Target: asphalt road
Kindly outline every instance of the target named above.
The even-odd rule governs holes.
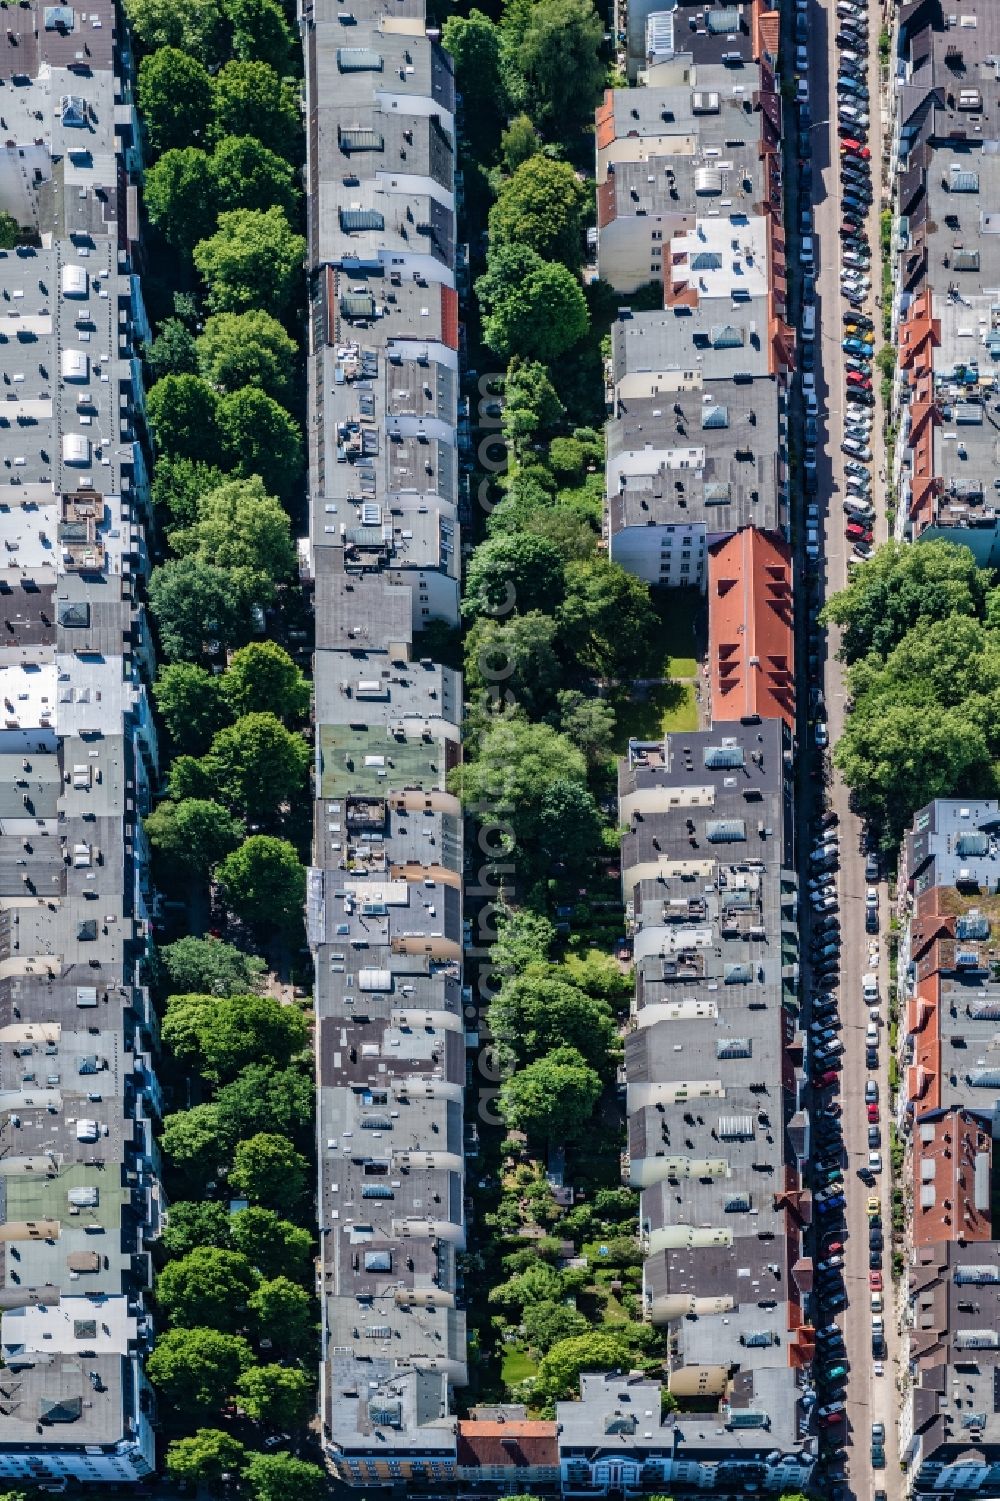
[[[865,925],[865,882],[861,824],[850,809],[847,788],[834,772],[828,802],[839,816],[841,863],[839,886],[842,947],[840,1006],[845,1051],[840,1093],[846,1153],[846,1310],[842,1318],[850,1367],[846,1439],[849,1493],[869,1501],[875,1488],[885,1489],[890,1499],[902,1494],[896,1439],[898,1348],[891,1273],[891,1240],[888,1084],[887,956],[883,931],[878,966],[883,1017],[878,1072],[883,1171],[873,1190],[857,1176],[868,1160],[868,1124],[865,1103],[865,1030],[869,1018],[861,996],[861,976],[872,969]],[[851,546],[844,534],[844,457],[841,453],[845,376],[841,345],[844,302],[839,287],[840,192],[836,84],[836,0],[825,0],[810,8],[813,198],[817,245],[817,383],[821,419],[818,465],[819,501],[825,508],[825,545],[819,594],[823,598],[845,587]],[[873,1374],[867,1200],[872,1191],[880,1194],[886,1243],[883,1265],[887,1357],[884,1377]],[[869,227],[874,293],[879,287],[879,192],[881,146],[877,42],[882,19],[878,4],[870,5],[870,145],[875,192]],[[832,631],[820,647],[831,746],[841,737],[846,709],[844,673],[837,659],[838,635]],[[873,434],[872,494],[876,506],[875,543],[886,540],[884,448],[878,419]],[[886,1431],[886,1469],[873,1471],[870,1456],[871,1422],[883,1421]],[[871,300],[866,308],[876,323],[876,350],[880,341],[880,311]],[[888,923],[888,892],[881,886],[880,917]]]

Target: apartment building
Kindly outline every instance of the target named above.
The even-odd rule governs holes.
[[[808,1370],[815,1344],[803,1306],[812,1286],[812,1262],[802,1255],[802,1234],[812,1208],[799,1174],[809,1151],[809,1120],[801,1105],[803,1047],[794,1012],[798,978],[798,886],[794,860],[792,735],[783,718],[716,721],[709,730],[668,735],[663,743],[633,743],[619,774],[623,888],[636,972],[636,995],[625,1051],[628,1124],[626,1180],[641,1191],[640,1228],[644,1251],[643,1294],[648,1315],[667,1337],[668,1388],[679,1405],[668,1426],[640,1422],[663,1470],[654,1480],[673,1489],[798,1488],[808,1483],[817,1443],[807,1432]],[[559,1411],[583,1444],[581,1419]]]
[[[994,1400],[999,1342],[994,1291],[1000,1280],[1000,1235],[994,1222],[994,1153],[1000,1097],[1000,1056],[996,1020],[1000,1012],[1000,968],[997,945],[1000,917],[1000,804],[994,799],[941,800],[922,808],[904,842],[900,868],[904,921],[899,959],[905,1066],[901,1123],[910,1140],[910,1232],[912,1256],[908,1274],[907,1330],[910,1381],[903,1407],[900,1442],[910,1489],[916,1493],[977,1492],[995,1484],[1000,1452]]]
[[[0,1475],[10,1485],[135,1482],[153,1469],[152,1394],[144,1379],[142,1358],[151,1334],[145,1299],[151,1280],[149,1245],[158,1233],[162,1206],[153,1123],[162,1106],[151,1060],[157,1030],[147,987],[150,913],[146,847],[141,820],[157,778],[157,747],[147,695],[153,652],[137,588],[146,569],[147,471],[140,442],[142,390],[137,343],[149,333],[134,267],[136,127],[114,4],[97,0],[85,10],[26,1],[7,12],[0,40],[0,105],[5,143],[0,151],[0,209],[17,219],[24,243],[0,254],[0,362],[6,399],[0,414],[3,639],[0,643],[0,783],[0,1238]]]
[[[718,720],[781,719],[794,736],[795,730],[793,575],[791,551],[786,543],[750,527],[741,531],[710,552],[708,598],[709,648],[709,676],[712,718]]]
[[[677,5],[649,12],[629,7],[629,48],[640,25],[647,32],[647,67],[635,74],[645,86],[608,91],[596,114],[597,242],[600,277],[625,294],[651,282],[662,286],[662,311],[621,313],[614,326],[608,374],[607,475],[609,551],[613,560],[653,585],[706,587],[709,548],[748,526],[787,537],[789,522],[785,382],[794,362],[794,332],[786,321],[786,270],[780,152],[781,102],[775,79],[778,13],[758,0],[744,5]]]
[[[460,1445],[451,1392],[467,1380],[466,1334],[457,1259],[465,1244],[463,1100],[466,1066],[466,1015],[462,979],[462,813],[447,779],[460,760],[461,679],[419,651],[419,633],[432,619],[457,624],[460,569],[459,330],[455,270],[455,89],[451,62],[427,29],[423,0],[358,0],[346,9],[323,0],[301,10],[307,81],[310,293],[309,424],[310,530],[302,562],[315,599],[315,831],[306,920],[315,963],[322,1330],[320,1412],[323,1449],[336,1478],[353,1487],[439,1488],[457,1481]]]
[[[974,0],[955,13],[936,0],[911,0],[900,7],[895,81],[892,156],[896,185],[894,334],[900,355],[894,395],[899,425],[894,477],[899,498],[895,531],[901,540],[947,540],[968,546],[981,566],[995,566],[1000,557],[1000,492],[996,474],[995,427],[1000,406],[1000,219],[993,210],[1000,188],[996,121],[1000,100],[1000,12],[987,0]]]

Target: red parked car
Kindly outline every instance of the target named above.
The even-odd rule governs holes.
[[[845,533],[846,537],[853,541],[863,540],[867,542],[872,541],[873,535],[871,529],[867,528],[856,522],[849,522],[845,529]]]
[[[869,1273],[869,1283],[871,1291],[880,1292],[883,1290],[883,1280],[881,1271],[874,1270]]]
[[[877,1103],[872,1102],[867,1105],[867,1110],[868,1122],[871,1124],[878,1124],[879,1120],[879,1112]]]
[[[853,138],[845,138],[841,140],[841,154],[856,155],[864,160],[869,160],[871,155],[870,148],[861,142]]]

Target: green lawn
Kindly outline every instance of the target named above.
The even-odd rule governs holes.
[[[502,1379],[506,1386],[513,1386],[537,1374],[537,1365],[524,1347],[514,1346],[505,1346],[502,1367]]]
[[[668,660],[662,675],[677,678],[697,677],[699,651],[697,634],[703,619],[705,608],[705,598],[699,589],[652,590],[652,600],[661,624],[660,642]],[[693,725],[677,725],[669,728],[693,728]]]
[[[617,751],[622,754],[626,752],[629,739],[656,740],[669,731],[695,731],[698,727],[698,709],[692,684],[674,682],[653,687],[617,706]]]

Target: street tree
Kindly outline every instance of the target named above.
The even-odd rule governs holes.
[[[600,1076],[574,1047],[559,1047],[519,1069],[501,1086],[498,1099],[499,1112],[509,1128],[524,1131],[530,1139],[540,1142],[572,1139],[592,1122],[601,1091]]]
[[[305,239],[294,232],[280,208],[273,207],[265,211],[242,209],[220,213],[217,232],[196,245],[193,252],[194,263],[205,282],[210,309],[215,312],[239,312],[259,308],[280,318],[289,311],[292,301],[298,293],[305,253]]]
[[[293,1212],[300,1207],[308,1181],[308,1164],[306,1158],[282,1137],[268,1133],[261,1133],[237,1144],[230,1176],[231,1187],[255,1203],[282,1213]]]
[[[243,823],[220,804],[210,800],[191,798],[177,803],[165,798],[146,818],[144,824],[147,836],[163,867],[175,877],[206,877],[215,865],[239,845],[245,832]]]
[[[519,705],[532,719],[541,716],[552,706],[562,675],[562,666],[556,651],[557,625],[553,618],[538,610],[522,615],[514,615],[502,621],[485,615],[476,621],[466,638],[466,691],[471,698],[478,693],[498,697],[499,702]]]
[[[232,1141],[264,1132],[283,1135],[302,1148],[310,1147],[313,1137],[315,1091],[312,1076],[293,1066],[277,1069],[272,1062],[247,1064],[233,1080],[219,1089],[214,1100],[223,1131]]]
[[[466,16],[451,14],[445,18],[442,28],[442,44],[453,60],[457,84],[463,96],[466,127],[474,155],[485,159],[496,140],[506,109],[506,94],[500,60],[500,31],[492,19],[474,6]]]
[[[517,455],[522,456],[541,433],[548,433],[566,413],[544,365],[514,356],[509,364],[504,389],[502,428],[505,437]]]
[[[170,1257],[181,1258],[199,1247],[227,1247],[229,1243],[229,1214],[225,1205],[209,1200],[177,1200],[170,1203],[159,1244]]]
[[[249,1368],[238,1380],[236,1392],[241,1408],[254,1421],[266,1423],[269,1428],[289,1430],[299,1427],[305,1420],[314,1398],[313,1384],[302,1369],[276,1363]]]
[[[218,412],[219,396],[210,384],[194,374],[169,375],[158,381],[149,391],[146,399],[147,413],[158,450],[170,455],[212,463],[219,454]]]
[[[166,150],[146,172],[144,183],[144,201],[149,218],[170,245],[189,252],[194,244],[214,232],[219,209],[209,157],[204,150],[192,145]]]
[[[157,1280],[156,1291],[158,1305],[173,1327],[209,1327],[235,1333],[246,1324],[248,1306],[259,1280],[249,1263],[241,1253],[212,1246],[201,1246],[163,1267]]]
[[[822,620],[842,627],[841,655],[848,664],[872,651],[884,659],[913,626],[964,614],[982,619],[992,576],[978,567],[970,550],[961,545],[938,541],[917,546],[893,542],[880,547],[869,562],[854,570],[847,588],[834,595],[823,608]]]
[[[213,1082],[232,1080],[246,1067],[263,1061],[283,1069],[306,1046],[308,1031],[302,1012],[267,995],[249,994],[221,997],[213,995],[189,994],[168,996],[162,1024],[162,1038],[179,1060],[189,1062]],[[217,1102],[212,1104],[217,1119],[221,1113]]]
[[[245,209],[265,212],[273,207],[279,208],[292,222],[297,212],[299,197],[294,168],[285,158],[253,136],[224,136],[217,144],[209,160],[211,178],[215,191],[215,213]]]
[[[269,1338],[277,1350],[286,1357],[308,1358],[316,1336],[317,1320],[313,1299],[309,1292],[283,1274],[272,1279],[260,1282],[250,1295],[249,1306],[256,1323],[259,1338]]]
[[[289,518],[278,500],[267,492],[261,478],[254,476],[230,480],[200,498],[196,521],[188,528],[171,533],[171,542],[180,556],[226,571],[240,596],[261,603],[271,601],[277,585],[292,577],[297,559]]]
[[[162,666],[153,687],[154,701],[174,749],[184,754],[199,755],[207,750],[213,736],[232,715],[222,693],[220,678],[195,663],[179,662]]]
[[[225,21],[219,0],[186,0],[182,6],[174,0],[126,0],[125,8],[133,33],[144,50],[154,54],[161,49],[175,49],[208,65],[215,63],[224,52],[227,42]]]
[[[236,59],[265,62],[280,75],[289,70],[291,59],[292,35],[281,6],[276,0],[222,0],[223,8],[231,28],[232,49]]]
[[[255,1205],[230,1216],[230,1237],[235,1248],[241,1251],[264,1279],[287,1275],[299,1282],[304,1282],[311,1277],[313,1242],[309,1231],[281,1217],[272,1210]]]
[[[565,596],[556,611],[565,654],[570,661],[575,661],[586,674],[625,681],[644,675],[651,668],[658,631],[657,617],[650,602],[648,585],[602,554],[589,561],[569,563],[565,570]]]
[[[564,142],[573,142],[585,124],[591,123],[606,73],[601,54],[605,27],[591,0],[539,0],[528,8],[528,18],[517,44],[515,64],[516,95],[534,121]]]
[[[245,595],[240,592],[241,581],[228,570],[196,557],[172,558],[152,571],[149,586],[149,604],[159,637],[163,656],[169,660],[198,660],[215,651],[242,644],[249,634],[249,608]]]
[[[217,413],[218,429],[224,462],[236,472],[247,478],[259,478],[266,490],[289,503],[302,487],[304,454],[301,430],[293,417],[274,399],[256,386],[248,386],[226,394],[219,399]]]
[[[521,1064],[539,1057],[563,1045],[575,1048],[591,1066],[599,1070],[605,1069],[617,1042],[614,1018],[608,1003],[589,994],[566,980],[549,978],[546,968],[540,966],[504,983],[488,1009],[489,1028],[494,1038]]]
[[[222,313],[209,317],[195,346],[195,355],[201,375],[222,392],[235,392],[246,386],[256,386],[278,402],[288,398],[294,381],[297,347],[279,322],[268,313],[256,309],[242,313]]]
[[[137,98],[140,112],[152,146],[158,152],[190,146],[205,138],[214,106],[212,80],[204,66],[194,57],[182,50],[164,45],[141,61],[137,79]],[[166,0],[176,12],[182,9]]]
[[[215,78],[213,135],[217,142],[228,136],[255,136],[283,157],[294,158],[299,151],[301,128],[298,99],[294,85],[266,62],[236,59],[225,64]]]
[[[146,1369],[150,1381],[158,1388],[167,1407],[183,1421],[196,1421],[215,1415],[226,1404],[242,1373],[253,1365],[252,1348],[243,1337],[207,1328],[174,1328],[160,1335],[148,1359]]]
[[[223,1137],[218,1111],[214,1103],[202,1103],[185,1110],[172,1113],[164,1117],[160,1138],[162,1151],[178,1175],[194,1193],[207,1182],[215,1180],[228,1159],[231,1143]]]
[[[255,1453],[248,1459],[243,1472],[252,1501],[321,1501],[328,1491],[328,1476],[319,1466],[296,1458],[287,1453],[275,1452],[271,1453]]]
[[[222,862],[217,871],[217,879],[227,906],[246,922],[264,927],[284,929],[291,937],[301,926],[306,888],[306,874],[293,845],[284,840],[265,835],[253,835]]]
[[[511,244],[498,247],[489,256],[486,273],[477,280],[475,288],[483,319],[483,339],[501,358],[515,354],[550,365],[586,336],[589,326],[589,313],[578,279],[562,264],[545,260],[529,247]]]
[[[161,518],[165,516],[169,525],[176,527],[187,527],[196,519],[198,499],[223,483],[226,477],[220,468],[201,461],[161,454],[157,458],[152,485],[152,498]]]
[[[471,619],[481,616],[506,617],[515,611],[520,614],[538,611],[550,614],[561,604],[564,593],[564,571],[561,557],[552,545],[530,535],[488,537],[476,548],[469,563],[462,613]]]
[[[197,374],[197,360],[194,336],[180,319],[171,316],[159,325],[156,335],[146,349],[146,363],[152,377],[157,381],[168,375]]]
[[[513,174],[502,183],[497,199],[489,213],[490,249],[509,244],[529,247],[546,261],[558,261],[575,271],[582,259],[582,239],[583,217],[589,198],[586,187],[570,164],[537,153],[517,167]]]
[[[166,1469],[172,1480],[199,1490],[204,1487],[211,1494],[217,1494],[222,1485],[223,1476],[238,1473],[243,1465],[246,1451],[242,1443],[226,1432],[218,1429],[200,1428],[191,1435],[172,1440],[168,1445],[165,1458]]]
[[[173,993],[199,993],[220,996],[254,993],[261,989],[266,968],[265,960],[243,952],[232,945],[215,938],[202,938],[188,935],[160,948],[159,957],[168,978]]]
[[[310,757],[309,748],[302,736],[289,731],[272,713],[253,713],[242,716],[235,723],[220,730],[213,739],[211,749],[204,761],[219,790],[220,799],[256,822],[267,819],[302,792]]]
[[[310,686],[300,670],[285,650],[274,641],[252,642],[234,654],[221,681],[222,698],[232,714],[237,717],[252,713],[270,712],[287,724],[301,721],[308,712],[310,700]]]

